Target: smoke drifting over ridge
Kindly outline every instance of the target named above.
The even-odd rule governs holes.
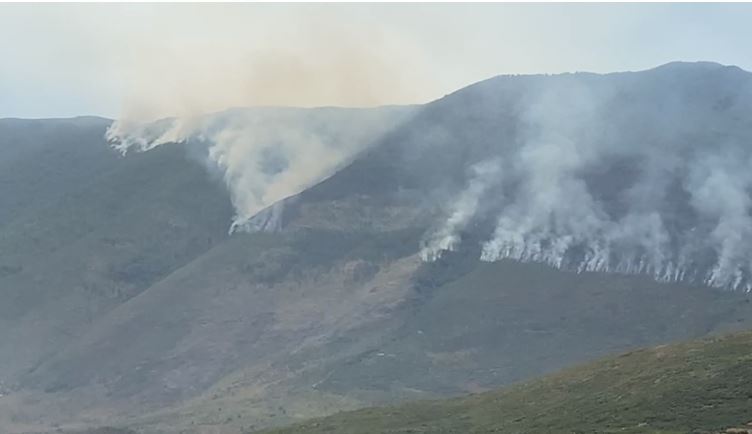
[[[467,187],[443,208],[449,216],[443,226],[426,238],[432,240],[420,252],[429,261],[454,248],[463,228],[471,220],[490,219],[495,227],[482,244],[481,260],[488,261],[507,259],[545,263],[553,267],[578,271],[598,271],[648,274],[660,281],[694,281],[717,287],[752,290],[752,128],[752,95],[749,74],[736,68],[712,64],[673,64],[641,73],[605,75],[578,74],[520,80],[521,96],[504,100],[515,119],[516,133],[498,140],[483,157],[501,161],[501,167],[482,182],[494,189],[479,189],[477,176],[469,173]],[[476,214],[477,202],[485,203],[490,210]]]
[[[249,24],[244,8],[237,6],[244,18],[228,16],[226,9],[209,9],[210,17],[225,23],[224,28],[188,45],[185,39],[160,38],[156,50],[151,40],[143,41],[136,35],[127,41],[138,48],[122,52],[135,53],[134,61],[122,67],[127,79],[125,103],[120,118],[107,130],[107,139],[118,152],[144,152],[166,143],[189,143],[192,149],[199,149],[209,169],[219,174],[227,186],[236,212],[230,231],[255,228],[259,225],[267,229],[277,227],[283,204],[250,221],[257,213],[327,177],[387,131],[400,124],[413,109],[409,106],[382,106],[425,100],[431,76],[424,71],[420,53],[400,34],[387,32],[363,15],[343,15],[336,10],[305,6],[268,8]],[[200,22],[206,19],[200,9],[187,8],[187,16]],[[347,109],[329,108],[329,104],[369,108]],[[228,109],[232,107],[256,107],[251,109]],[[272,24],[262,20],[276,17]]]
[[[223,5],[209,6],[187,5],[164,7],[158,6],[125,8],[144,27],[166,27],[164,31],[140,32],[124,29],[127,37],[115,40],[109,51],[119,55],[110,61],[121,77],[122,106],[118,118],[121,122],[149,122],[165,118],[191,118],[232,108],[251,107],[372,107],[425,102],[438,96],[437,80],[425,60],[425,50],[409,35],[374,22],[369,7],[328,7],[317,5]],[[164,12],[175,14],[165,21]],[[196,32],[185,30],[196,27]]]
[[[279,201],[301,192],[306,188],[330,175],[386,132],[405,120],[414,109],[411,107],[396,106],[370,109],[321,108],[315,109],[271,108],[234,109],[214,114],[189,118],[176,118],[147,123],[132,123],[116,122],[107,130],[107,138],[115,149],[124,154],[131,150],[143,152],[167,143],[183,143],[200,152],[203,160],[209,170],[220,175],[228,189],[236,214],[229,230],[278,229],[283,204]],[[262,215],[257,213],[274,205]]]
[[[238,214],[230,230],[277,227],[283,200],[328,176],[368,146],[378,145],[383,133],[402,125],[381,157],[385,165],[405,172],[411,189],[419,189],[444,218],[434,221],[419,247],[422,260],[434,261],[447,251],[456,250],[464,238],[482,240],[479,259],[490,262],[505,259],[538,262],[573,271],[597,271],[646,274],[660,281],[693,281],[717,287],[752,290],[752,145],[752,80],[745,70],[708,63],[669,65],[637,73],[496,77],[422,107],[359,110],[343,109],[263,109],[231,110],[207,116],[188,116],[144,123],[121,120],[113,125],[107,136],[120,151],[146,150],[167,142],[190,142],[204,149],[209,168],[222,174]]]

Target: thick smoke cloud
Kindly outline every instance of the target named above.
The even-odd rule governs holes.
[[[720,65],[698,66],[698,74],[683,74],[682,65],[651,71],[640,77],[630,74],[607,76],[580,74],[542,78],[527,89],[519,100],[508,100],[509,110],[515,113],[517,133],[512,137],[495,138],[500,141],[485,157],[501,167],[482,179],[484,185],[505,186],[486,190],[478,186],[477,174],[470,176],[469,187],[444,206],[449,216],[422,249],[423,260],[436,260],[442,250],[454,250],[462,230],[471,220],[491,219],[495,226],[482,245],[481,260],[488,261],[507,259],[544,263],[553,267],[577,271],[596,271],[647,274],[660,281],[691,281],[724,288],[752,290],[752,143],[752,130],[745,120],[749,115],[749,79],[738,80],[744,72],[735,68],[717,69],[718,78],[702,76]],[[480,202],[493,212],[474,213]]]
[[[395,106],[369,109],[318,108],[314,109],[272,108],[236,109],[204,116],[168,119],[150,123],[116,122],[107,130],[107,138],[115,149],[124,154],[131,150],[143,152],[164,144],[191,142],[194,148],[200,148],[209,170],[220,174],[228,189],[236,214],[229,231],[262,229],[271,230],[278,228],[283,205],[281,201],[324,179],[385,133],[403,121],[413,109]],[[266,212],[255,218],[259,212],[267,208]]]

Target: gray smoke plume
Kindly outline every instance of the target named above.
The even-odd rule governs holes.
[[[278,228],[283,205],[280,201],[296,194],[324,179],[388,131],[404,120],[413,108],[395,106],[369,109],[350,109],[328,108],[306,109],[278,108],[236,109],[209,115],[168,119],[147,123],[117,121],[107,130],[107,138],[114,148],[125,154],[130,151],[144,152],[166,143],[190,143],[203,149],[208,168],[219,173],[228,188],[236,215],[230,227],[230,232],[241,230],[270,230]],[[253,218],[266,209],[263,215]]]
[[[752,123],[752,77],[738,68],[704,64],[670,64],[645,72],[601,75],[583,73],[552,76],[503,77],[484,82],[426,106],[391,145],[401,151],[381,154],[391,167],[402,167],[429,202],[441,197],[439,220],[421,241],[419,254],[427,262],[458,248],[463,238],[482,239],[480,260],[491,261],[506,259],[537,262],[566,270],[646,274],[660,281],[687,281],[725,288],[752,290]],[[230,230],[272,230],[278,228],[286,199],[327,177],[414,113],[413,108],[388,107],[380,109],[263,109],[231,110],[207,116],[187,116],[148,123],[118,121],[108,130],[108,138],[120,152],[145,151],[168,142],[189,142],[204,149],[209,168],[220,173],[229,190],[237,214]],[[444,187],[456,194],[452,200],[445,201]]]
[[[748,125],[752,98],[749,74],[736,68],[699,64],[689,73],[686,65],[672,65],[643,73],[605,75],[575,74],[542,78],[525,90],[521,99],[507,101],[516,120],[514,136],[501,138],[484,158],[502,162],[503,170],[493,172],[494,179],[486,179],[484,183],[507,186],[505,192],[469,188],[444,207],[450,215],[422,249],[424,261],[436,260],[442,250],[451,250],[459,240],[455,230],[485,216],[471,214],[479,202],[495,206],[495,228],[482,246],[481,260],[490,261],[509,259],[543,263],[558,268],[576,271],[593,271],[647,274],[660,281],[691,281],[717,287],[752,291],[752,126]]]
[[[453,251],[461,240],[459,232],[463,230],[475,214],[478,208],[480,199],[491,184],[500,179],[499,175],[500,163],[497,159],[479,163],[471,167],[472,177],[467,187],[452,204],[452,208],[447,219],[423,241],[419,255],[425,261],[435,261],[446,251]]]

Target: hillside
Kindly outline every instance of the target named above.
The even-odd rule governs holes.
[[[1,339],[0,344],[0,378],[6,383],[74,340],[100,316],[144,291],[155,282],[184,265],[227,237],[225,225],[231,214],[225,191],[205,176],[199,164],[191,161],[175,146],[161,149],[153,154],[122,159],[104,143],[103,134],[110,120],[84,118],[67,120],[0,121],[0,147],[7,153],[2,159],[4,169],[0,170],[3,214],[0,220],[0,286],[3,302],[0,306]]]
[[[752,418],[752,332],[745,332],[716,338],[637,350],[561,371],[554,374],[499,390],[450,400],[417,402],[391,407],[365,409],[310,421],[292,427],[264,432],[277,434],[320,433],[366,434],[408,432],[433,433],[527,433],[560,432],[595,433],[661,433],[720,432],[733,427],[743,428]]]
[[[736,68],[704,63],[670,65],[638,73],[496,77],[415,109],[408,118],[385,129],[340,161],[329,161],[334,171],[301,192],[274,203],[228,235],[233,219],[241,217],[245,179],[254,187],[294,166],[284,155],[266,153],[260,179],[252,158],[229,173],[206,157],[216,145],[196,136],[121,156],[106,144],[104,133],[111,121],[100,119],[0,121],[3,165],[0,191],[0,431],[13,433],[116,425],[143,433],[237,433],[363,407],[419,399],[441,398],[489,390],[619,351],[752,327],[752,304],[742,287],[710,287],[701,279],[656,279],[652,273],[618,273],[613,270],[574,270],[533,257],[481,260],[484,245],[495,232],[505,191],[517,184],[487,186],[472,212],[461,212],[474,183],[477,162],[497,157],[522,142],[520,110],[543,89],[617,90],[618,97],[604,114],[610,121],[597,131],[624,148],[639,139],[659,150],[680,142],[712,152],[719,129],[725,143],[742,143],[752,135],[743,112],[752,100],[744,91],[752,82],[750,74]],[[262,133],[263,150],[300,137],[354,137],[337,131],[338,121],[347,119],[349,131],[366,111],[295,109],[274,121],[295,124]],[[610,160],[599,172],[588,171],[587,187],[619,212],[634,167]],[[666,197],[653,215],[665,213],[673,234],[693,221],[682,213],[696,204],[684,193]],[[427,262],[421,253],[449,223],[456,241]],[[217,134],[242,139],[269,114],[256,109],[241,111],[241,134]],[[660,128],[678,119],[687,126],[679,135]],[[296,179],[275,194],[308,184]],[[226,127],[224,122],[209,122],[208,134]],[[746,250],[738,249],[728,263],[744,257]],[[682,101],[655,108],[655,101]]]

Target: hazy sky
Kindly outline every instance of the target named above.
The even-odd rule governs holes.
[[[0,117],[56,117],[92,114],[114,117],[127,116],[146,119],[170,115],[189,115],[236,106],[259,105],[368,105],[426,102],[469,84],[498,74],[579,71],[602,72],[645,69],[674,60],[711,60],[752,70],[752,5],[664,4],[527,4],[360,4],[354,5],[182,4],[135,5],[119,4],[0,4]]]

